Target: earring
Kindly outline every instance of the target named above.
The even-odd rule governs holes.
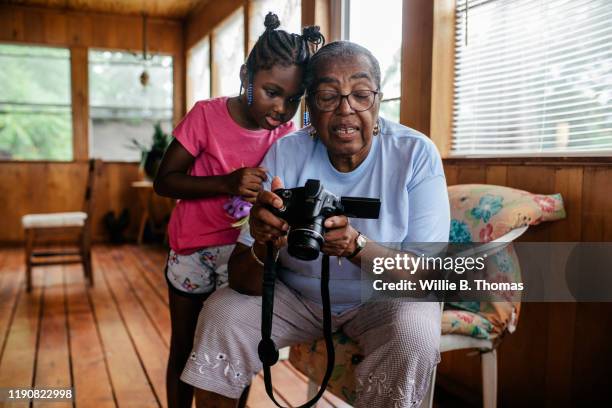
[[[306,110],[305,109],[303,116],[303,127],[309,126],[310,124],[310,119],[309,112]]]
[[[309,136],[314,140],[315,139],[318,137],[316,129],[313,126],[312,128],[309,132]]]
[[[378,119],[373,129],[373,136],[378,136],[380,133],[380,128],[379,121]]]
[[[246,90],[247,98],[247,103],[250,107],[253,103],[253,86],[251,82],[249,82],[249,83]]]

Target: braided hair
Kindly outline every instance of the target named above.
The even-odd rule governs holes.
[[[266,70],[271,68],[275,65],[287,66],[296,65],[305,68],[311,56],[316,50],[318,46],[325,43],[325,39],[318,26],[308,26],[303,29],[302,35],[290,33],[283,30],[278,30],[280,23],[278,16],[271,12],[266,15],[264,23],[265,29],[264,33],[260,36],[250,52],[245,63],[248,74],[248,81],[251,82],[254,75],[260,70]]]

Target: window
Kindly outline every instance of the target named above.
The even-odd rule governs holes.
[[[0,160],[42,160],[69,161],[73,159],[72,142],[71,88],[70,77],[70,54],[69,49],[14,45],[0,45],[0,121]]]
[[[459,0],[456,7],[455,64],[452,155],[458,156],[612,154],[612,29],[612,3],[608,0],[513,0],[470,0],[466,11],[466,0]]]
[[[133,140],[148,147],[151,143],[155,123],[160,122],[165,132],[171,131],[172,123],[173,93],[173,65],[171,56],[155,55],[143,65],[141,56],[126,52],[89,50],[89,94],[92,143],[90,145],[90,156],[110,161],[141,161],[141,153],[134,145]],[[149,77],[148,83],[145,87],[141,83],[141,75],[145,67]]]
[[[347,28],[348,40],[360,44],[372,52],[379,62],[382,76],[381,90],[383,94],[383,98],[380,109],[381,116],[399,123],[400,112],[401,76],[402,13],[402,0],[388,0],[376,2],[369,0],[346,0],[345,7],[345,24]],[[383,25],[383,30],[374,28]]]
[[[209,37],[207,36],[195,46],[189,50],[187,60],[187,111],[192,108],[196,101],[209,99],[211,95],[210,82],[211,78],[210,73],[210,46]]]
[[[240,88],[240,82],[239,75],[241,66],[244,62],[244,12],[242,6],[223,22],[213,33],[213,79],[212,96],[233,96],[238,95]]]
[[[264,20],[268,12],[273,12],[278,16],[281,23],[279,28],[291,33],[301,34],[301,0],[251,0],[249,11],[250,15],[249,30],[249,50],[251,49],[259,37],[264,31]]]

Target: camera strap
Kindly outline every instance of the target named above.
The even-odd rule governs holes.
[[[263,365],[265,389],[269,397],[278,407],[283,408],[276,400],[274,396],[270,369],[278,360],[279,354],[275,344],[271,337],[272,327],[275,282],[277,273],[277,263],[274,258],[272,242],[267,242],[267,252],[264,265],[262,300],[262,320],[261,325],[262,339],[258,347],[258,353]],[[329,255],[324,255],[322,260],[321,291],[323,307],[323,328],[327,354],[327,368],[318,392],[311,400],[297,408],[307,408],[315,405],[324,393],[334,368],[335,356],[332,338],[331,309],[329,290]]]

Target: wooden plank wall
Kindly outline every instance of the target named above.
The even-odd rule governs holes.
[[[18,162],[2,162],[0,168],[0,213],[5,215],[2,220],[0,231],[0,243],[13,244],[23,241],[21,222],[21,216],[30,213],[72,211],[78,211],[82,209],[87,172],[87,163],[81,162],[53,163],[49,162],[24,163]],[[94,240],[99,241],[105,240],[107,236],[101,218],[109,211],[113,211],[117,214],[126,208],[131,212],[131,222],[126,235],[132,238],[136,236],[141,207],[135,192],[130,186],[131,182],[142,178],[137,164],[112,162],[103,164],[96,176],[94,212],[92,228]],[[153,207],[161,210],[153,215],[160,223],[169,204],[163,198],[155,197]]]
[[[428,135],[430,126],[431,86],[433,26],[433,14],[434,2],[427,0],[404,0],[402,11],[402,61],[409,61],[409,63],[403,63],[401,69],[401,97],[400,122],[405,125]]]
[[[527,400],[529,406],[567,407],[572,406],[603,406],[609,404],[612,398],[607,391],[612,373],[612,350],[609,345],[612,331],[612,303],[524,303],[517,331],[505,338],[499,350],[499,406],[525,406]],[[445,159],[445,170],[448,184],[484,183],[502,185],[538,193],[562,193],[568,215],[565,220],[542,224],[531,229],[520,239],[525,241],[552,242],[574,241],[593,242],[612,241],[612,164],[581,164],[509,163]],[[444,353],[439,370],[441,380],[461,394],[470,398],[480,395],[480,369],[478,355],[469,356],[463,351]]]
[[[87,70],[84,65],[87,59],[87,48],[93,48],[142,51],[142,18],[137,16],[91,13],[31,7],[0,5],[0,42],[69,47],[73,53],[72,76],[74,153],[75,161],[66,163],[46,162],[22,162],[0,161],[0,210],[3,215],[0,231],[0,243],[17,243],[23,239],[20,218],[24,213],[77,210],[82,207],[86,169],[85,162],[88,158],[88,113]],[[130,234],[135,236],[139,209],[137,195],[130,187],[130,182],[139,179],[138,163],[105,163],[96,190],[98,194],[93,226],[94,240],[100,240],[106,238],[101,223],[101,216],[111,210],[118,211],[128,207],[133,216]],[[174,59],[174,120],[175,124],[185,113],[185,64],[182,21],[150,17],[147,30],[149,51],[170,54]]]
[[[195,45],[207,35],[211,32],[213,28],[219,24],[241,6],[245,5],[246,0],[226,0],[221,2],[213,1],[205,3],[200,7],[192,12],[186,21],[185,32],[185,49],[187,50]]]
[[[506,186],[543,194],[562,193],[568,215],[567,219],[547,224],[543,224],[532,230],[525,236],[534,241],[572,241],[601,242],[612,241],[612,163],[607,159],[598,162],[593,159],[592,163],[571,163],[564,164],[539,162],[526,159],[516,163],[505,163],[501,161],[495,161],[460,159],[444,159],[444,165],[448,185],[475,183],[482,183]]]

